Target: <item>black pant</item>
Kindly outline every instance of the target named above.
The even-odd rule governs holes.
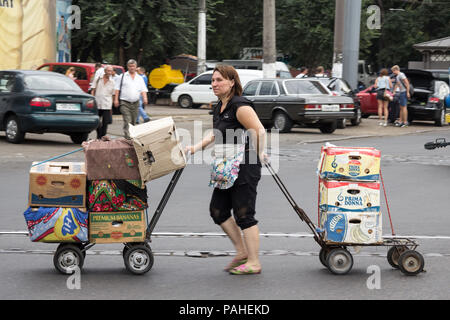
[[[257,182],[255,183],[236,184],[228,189],[223,189],[215,188],[212,197],[210,204],[210,214],[216,224],[220,225],[231,217],[231,209],[233,209],[233,214],[237,225],[243,230],[251,227],[257,224],[258,221],[254,219],[257,190]]]
[[[98,110],[98,112],[100,119],[100,123],[98,128],[97,129],[97,139],[99,139],[106,135],[107,131],[108,124],[111,124],[112,122],[112,110]]]

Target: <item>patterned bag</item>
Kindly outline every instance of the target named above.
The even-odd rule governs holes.
[[[48,242],[52,243],[69,242],[84,242],[88,241],[88,213],[82,211],[78,208],[49,208],[45,207],[35,208],[30,207],[24,214],[28,229],[30,238],[32,242]]]
[[[244,158],[245,144],[215,144],[214,149],[214,155],[212,164],[211,177],[209,186],[221,189],[228,189],[232,187],[238,176],[240,165]]]
[[[98,212],[136,211],[147,209],[147,188],[141,189],[140,181],[122,180],[94,180],[92,181],[88,181],[88,205],[89,211]]]

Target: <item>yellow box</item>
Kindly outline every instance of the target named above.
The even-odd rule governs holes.
[[[380,164],[381,152],[373,148],[338,147],[322,147],[321,157],[318,168],[319,174],[322,179],[335,180],[371,181],[378,181],[380,177]]]
[[[447,113],[445,118],[447,123],[450,123],[450,114],[448,113]]]
[[[29,206],[34,207],[71,207],[82,208],[86,207],[86,171],[84,162],[47,162],[40,165],[32,167],[30,171],[29,196]]]
[[[129,211],[125,212],[89,212],[89,239],[91,243],[121,243],[144,242],[146,234],[146,228],[147,228],[145,211]]]

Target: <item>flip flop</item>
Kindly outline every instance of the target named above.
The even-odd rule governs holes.
[[[250,267],[245,265],[246,264],[243,264],[230,270],[230,274],[239,275],[259,274],[261,273],[262,269],[258,270],[254,270]]]
[[[229,272],[230,270],[243,264],[247,263],[247,258],[239,260],[240,259],[234,259],[226,266],[224,270],[225,272]]]

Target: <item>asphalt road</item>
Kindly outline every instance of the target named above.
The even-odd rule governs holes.
[[[342,146],[376,147],[382,151],[382,171],[396,235],[428,237],[419,241],[419,250],[425,257],[425,272],[415,277],[407,277],[387,264],[385,247],[363,248],[359,254],[354,254],[355,263],[351,272],[344,276],[334,276],[320,264],[318,257],[319,246],[309,237],[261,237],[262,275],[244,277],[232,276],[221,270],[231,258],[232,246],[228,239],[221,237],[154,237],[151,245],[155,255],[155,263],[152,270],[144,276],[133,276],[125,270],[121,254],[122,245],[98,245],[89,250],[81,276],[81,290],[70,290],[67,285],[68,276],[58,274],[54,269],[52,259],[56,244],[31,243],[26,236],[0,236],[0,299],[156,299],[189,300],[254,299],[258,300],[347,299],[449,299],[450,233],[448,229],[450,222],[447,205],[450,176],[450,149],[424,150],[423,144],[440,137],[450,139],[449,127],[436,128],[426,123],[403,130],[398,128],[376,128],[375,119],[364,120],[361,128],[347,128],[330,135],[319,134],[309,129],[295,129],[293,133],[280,136],[280,148],[272,157],[279,156],[279,174],[299,204],[315,222],[317,218],[317,177],[315,173],[321,147],[327,140]],[[31,135],[23,145],[6,144],[4,134],[0,132],[0,200],[2,204],[0,231],[26,231],[23,213],[27,209],[28,173],[32,161],[43,160],[75,149],[69,138],[59,135]],[[220,229],[212,223],[208,213],[211,190],[207,185],[209,173],[207,164],[191,164],[185,170],[155,230],[156,233],[172,232],[221,233]],[[307,226],[300,221],[279,190],[270,176],[263,176],[258,189],[257,216],[262,233],[304,234],[308,232]],[[148,184],[150,213],[155,209],[170,179],[168,175]],[[208,115],[202,113],[193,117],[178,115],[177,126],[193,132],[193,120],[208,119]],[[380,289],[368,289],[367,282],[372,273],[366,273],[372,266],[378,266],[380,271]],[[382,198],[383,234],[390,235],[390,229],[385,202]],[[83,152],[67,156],[66,161],[84,161]],[[120,122],[110,129],[120,136]]]

